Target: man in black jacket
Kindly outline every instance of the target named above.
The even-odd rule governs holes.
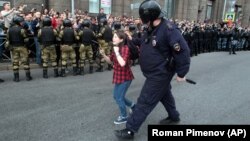
[[[118,138],[127,139],[131,139],[134,137],[134,133],[138,132],[139,129],[147,117],[160,101],[162,103],[168,113],[168,117],[160,121],[160,124],[177,124],[180,120],[180,115],[176,107],[174,98],[171,91],[171,85],[170,83],[175,73],[177,73],[176,81],[181,82],[186,81],[185,76],[188,73],[190,65],[190,51],[188,46],[185,40],[180,33],[175,25],[168,21],[164,19],[162,14],[160,5],[156,1],[150,0],[146,0],[140,5],[139,12],[140,17],[142,20],[142,22],[148,26],[147,31],[143,36],[141,40],[135,41],[141,46],[140,51],[140,63],[141,69],[146,79],[140,95],[135,106],[131,115],[127,119],[126,128],[122,130],[116,130],[115,134]],[[170,63],[171,58],[174,58],[175,66],[171,66]]]

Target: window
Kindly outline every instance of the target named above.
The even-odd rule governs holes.
[[[104,9],[104,13],[109,14],[111,13],[111,10],[112,0],[89,0],[89,12],[92,13],[99,13],[100,8],[103,8]]]
[[[99,0],[89,0],[89,12],[92,13],[99,13]]]
[[[173,15],[174,5],[175,4],[173,0],[165,0],[164,3],[164,5],[163,10],[166,15],[164,15],[168,18],[172,18]]]
[[[111,13],[111,9],[112,1],[110,0],[101,0],[101,8],[105,9],[104,10],[104,13],[109,14]]]
[[[206,19],[209,20],[211,19],[212,11],[212,6],[211,5],[207,5],[207,8]]]
[[[206,16],[206,20],[210,20],[211,18],[212,12],[213,2],[210,0],[207,2],[207,7]]]

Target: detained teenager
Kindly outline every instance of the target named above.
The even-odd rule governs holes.
[[[118,117],[114,122],[114,124],[119,124],[126,123],[128,115],[127,111],[127,107],[131,109],[134,107],[134,103],[130,101],[130,100],[126,98],[126,93],[131,84],[131,83],[134,78],[130,65],[131,64],[129,56],[130,56],[130,52],[128,47],[126,44],[126,34],[122,31],[118,31],[114,34],[113,39],[113,51],[110,56],[106,56],[104,52],[104,50],[100,50],[100,53],[109,64],[113,64],[114,71],[113,72],[113,80],[114,88],[113,95],[116,102],[118,106],[120,111],[120,115]]]

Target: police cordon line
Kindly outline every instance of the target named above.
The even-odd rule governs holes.
[[[29,52],[34,49],[29,48],[30,44],[29,40],[34,38],[36,51],[36,61],[38,62],[39,54],[42,54],[43,77],[48,79],[48,63],[51,62],[54,70],[54,76],[57,77],[59,76],[66,77],[66,70],[70,65],[66,62],[70,61],[72,65],[73,75],[81,74],[80,75],[85,74],[86,62],[89,62],[89,73],[94,73],[94,65],[97,57],[97,72],[102,72],[106,65],[102,57],[98,55],[99,47],[101,47],[105,50],[105,54],[109,55],[112,51],[112,34],[117,30],[124,29],[124,31],[129,31],[132,37],[141,38],[147,30],[146,26],[138,19],[134,19],[132,20],[127,17],[119,18],[110,16],[108,17],[103,13],[99,13],[97,17],[98,25],[96,22],[96,17],[91,17],[87,15],[81,16],[80,15],[76,16],[76,21],[66,14],[62,19],[56,16],[61,15],[56,12],[51,12],[51,15],[43,13],[42,18],[36,17],[39,12],[37,11],[33,13],[36,18],[30,21],[28,21],[30,13],[25,14],[25,20],[23,12],[13,18],[12,25],[9,29],[16,27],[18,25],[25,37],[19,36],[20,35],[16,30],[12,30],[14,37],[8,36],[9,51],[10,49],[13,55],[12,57],[14,76],[14,81],[19,82],[19,64],[23,64],[28,81],[32,79],[30,72],[29,61]],[[201,53],[217,51],[228,51],[232,54],[236,54],[237,50],[250,50],[250,32],[249,28],[244,28],[237,25],[229,26],[226,24],[216,23],[194,22],[173,20],[169,20],[175,23],[185,39],[190,49],[190,56],[197,55]],[[186,82],[192,84],[196,84],[196,82],[186,78]],[[108,70],[112,70],[112,65],[107,65]],[[55,18],[58,23],[57,27],[54,26]],[[13,48],[15,43],[20,47]],[[19,40],[23,38],[26,38],[24,42]],[[59,73],[59,66],[61,67],[61,71]],[[29,23],[35,24],[32,27]],[[40,37],[37,32],[40,31]],[[136,61],[132,60],[134,65]],[[58,26],[60,22],[63,23]]]
[[[91,29],[91,21],[86,19],[82,21],[81,25],[79,30],[77,31],[72,28],[72,22],[68,19],[63,20],[63,28],[58,31],[52,28],[51,24],[52,22],[50,17],[45,17],[42,22],[42,27],[38,31],[37,35],[38,41],[40,45],[42,56],[43,78],[49,78],[48,73],[49,63],[50,61],[54,70],[54,77],[60,76],[65,77],[66,75],[67,62],[71,61],[73,68],[73,75],[84,75],[84,67],[86,66],[86,62],[89,62],[89,73],[93,73],[93,66],[95,58],[99,58],[99,68],[95,71],[99,72],[103,72],[104,62],[102,56],[98,53],[100,48],[104,49],[108,56],[112,51],[112,37],[115,32],[121,29],[121,23],[116,23],[115,28],[113,31],[109,26],[106,19],[100,19],[101,24],[100,31],[97,35]],[[20,16],[14,16],[12,25],[8,30],[6,35],[0,35],[6,39],[5,47],[13,54],[12,58],[13,66],[14,77],[13,81],[19,82],[19,65],[22,64],[24,65],[24,69],[26,73],[26,80],[28,81],[32,80],[29,63],[29,40],[36,37],[28,32],[28,28],[23,25],[24,19]],[[135,38],[140,38],[146,30],[142,32],[137,30],[134,24],[129,25],[126,33],[129,34]],[[186,79],[186,83],[187,82],[191,84],[196,84],[196,82],[190,79]],[[131,46],[136,50],[140,50],[138,46],[132,45],[128,45],[132,48]],[[138,54],[132,61],[134,65],[139,56]],[[57,53],[56,46],[59,45],[60,49],[60,54]],[[77,56],[76,51],[78,51],[79,61],[76,60]],[[108,64],[108,70],[111,70],[112,66]],[[61,66],[61,71],[60,73],[57,66]],[[60,56],[58,61],[57,59],[59,55]],[[139,54],[139,51],[136,52]],[[78,47],[76,47],[78,43]]]

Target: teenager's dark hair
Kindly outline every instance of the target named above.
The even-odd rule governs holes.
[[[122,45],[127,45],[127,36],[123,30],[118,30],[114,33],[121,39],[123,39]]]

